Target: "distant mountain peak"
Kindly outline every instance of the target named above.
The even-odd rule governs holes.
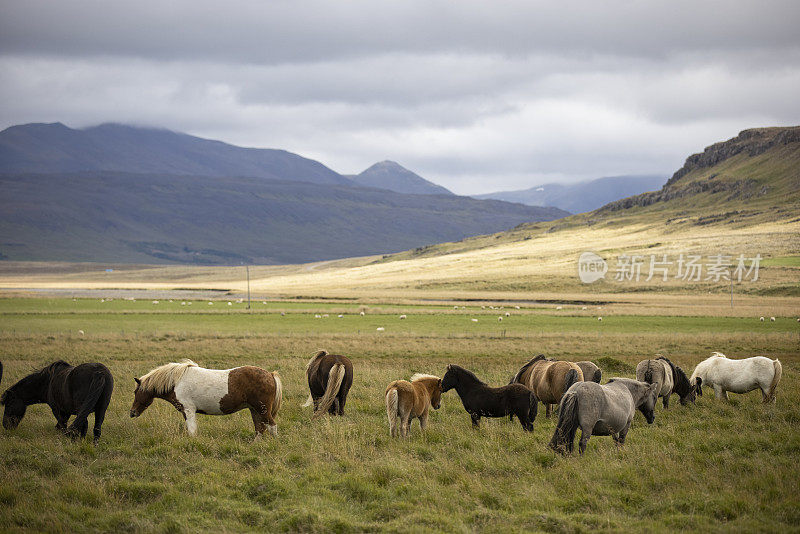
[[[350,176],[352,180],[360,185],[403,193],[416,194],[453,195],[449,190],[425,179],[396,162],[389,160],[384,160],[374,164],[358,175]]]

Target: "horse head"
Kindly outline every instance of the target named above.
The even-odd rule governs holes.
[[[653,424],[655,417],[654,412],[658,396],[659,384],[648,384],[647,390],[643,399],[639,405],[638,408],[649,424]]]
[[[440,392],[443,393],[448,391],[456,387],[458,383],[458,379],[457,372],[458,367],[452,364],[448,364],[446,372],[444,376],[441,380],[440,387]]]
[[[130,410],[130,417],[132,418],[137,417],[151,405],[156,394],[151,390],[146,390],[141,387],[141,382],[139,378],[134,378],[137,386],[134,392],[134,400]]]
[[[433,393],[432,391],[430,403],[433,408],[437,410],[440,408],[442,389],[442,379],[439,379],[437,383],[433,388]]]

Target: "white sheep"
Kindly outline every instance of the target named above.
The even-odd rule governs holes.
[[[214,303],[209,301],[208,304],[210,306],[214,305],[212,304]]]
[[[381,332],[385,331],[385,328],[384,327],[378,327],[375,329],[379,332]]]
[[[562,310],[563,308],[562,306],[558,306],[557,305],[556,310]]]
[[[516,311],[517,310],[520,310],[520,306],[516,305],[518,306],[515,306]]]
[[[399,316],[399,319],[403,320],[407,318],[408,317],[404,314]]]
[[[227,304],[228,306],[232,306],[232,302],[228,301]]]
[[[499,322],[502,322],[503,321],[503,317],[501,316],[499,316],[498,319]]]
[[[761,322],[764,322],[765,321],[765,317],[761,316],[760,319]]]
[[[360,314],[360,316],[365,316],[365,312],[363,311],[361,311]]]
[[[153,300],[152,303],[153,304],[155,305],[159,304],[159,301],[157,300]]]
[[[587,310],[587,306],[584,306],[583,305],[582,310]]]
[[[771,319],[770,320],[771,322],[775,322],[776,320],[777,319],[773,316],[769,318]]]
[[[477,323],[478,321],[478,319],[474,318],[472,318],[471,321]]]
[[[78,330],[78,334],[82,336],[84,335],[84,331],[82,330]]]
[[[338,318],[343,318],[343,314],[340,314],[339,313]]]
[[[321,318],[321,315],[317,314],[316,313],[314,317],[318,319]]]
[[[602,317],[598,317],[598,321],[602,322],[603,318]]]
[[[282,311],[280,314],[281,316],[285,316],[285,312]]]
[[[329,314],[324,314],[323,313],[322,318],[328,318],[329,316]]]
[[[510,313],[508,312],[506,312],[505,315],[506,317],[510,317]]]
[[[456,309],[457,311],[458,307],[457,305],[452,307],[454,308],[452,309]]]

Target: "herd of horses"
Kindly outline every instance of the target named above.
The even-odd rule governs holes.
[[[618,446],[623,445],[637,409],[652,424],[658,397],[668,409],[671,394],[678,394],[681,404],[694,403],[703,386],[713,388],[716,398],[727,400],[727,392],[742,393],[760,389],[763,403],[773,402],[782,373],[781,362],[760,356],[736,360],[717,352],[697,365],[690,377],[666,357],[644,360],[636,366],[636,379],[615,377],[601,385],[602,372],[593,362],[567,362],[536,356],[521,367],[506,386],[493,387],[480,380],[474,373],[455,364],[448,365],[443,376],[416,374],[409,380],[395,380],[386,387],[384,398],[391,437],[408,437],[413,419],[419,419],[422,430],[426,428],[430,408],[439,409],[442,394],[454,389],[476,429],[482,417],[517,417],[525,431],[532,431],[539,401],[544,404],[548,417],[553,405],[558,405],[558,423],[548,447],[563,454],[572,453],[577,430],[582,430],[578,449],[582,455],[591,435],[611,436]],[[277,435],[276,416],[281,407],[283,387],[279,373],[250,365],[223,370],[204,369],[189,359],[160,366],[135,379],[136,385],[130,417],[139,417],[156,398],[170,402],[184,418],[189,435],[197,434],[196,414],[221,415],[250,409],[257,439],[266,432]],[[15,429],[31,404],[48,403],[57,421],[56,428],[75,439],[87,435],[89,414],[94,413],[94,443],[100,439],[101,428],[112,394],[114,382],[109,369],[101,363],[86,363],[74,367],[63,361],[57,361],[22,378],[2,394],[4,429]],[[313,405],[313,418],[327,413],[344,417],[345,403],[353,382],[353,363],[345,356],[319,351],[307,362],[306,371],[310,396],[304,407]],[[0,381],[4,370],[0,361]],[[76,418],[67,426],[70,416]]]

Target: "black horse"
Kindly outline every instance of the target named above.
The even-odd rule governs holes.
[[[64,361],[57,361],[28,375],[7,389],[0,398],[0,404],[4,405],[3,427],[7,429],[15,429],[24,416],[28,405],[47,402],[57,420],[56,428],[73,438],[85,437],[88,429],[88,415],[94,411],[94,442],[97,443],[101,434],[101,428],[113,389],[113,378],[107,367],[99,363],[86,363],[74,367]],[[71,415],[77,415],[71,426],[67,427],[67,423]]]
[[[533,422],[537,414],[537,399],[531,390],[524,385],[517,383],[495,388],[489,386],[477,378],[474,373],[454,364],[449,364],[442,380],[442,393],[455,388],[466,411],[470,414],[473,427],[477,428],[481,417],[502,417],[513,414],[518,417],[525,431],[533,431]]]

